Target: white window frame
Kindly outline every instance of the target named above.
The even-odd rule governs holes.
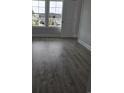
[[[62,0],[38,0],[36,1],[45,1],[45,27],[49,28],[48,27],[49,19],[49,15],[50,11],[49,13],[50,9],[50,1],[64,1]],[[33,6],[32,4],[32,7],[38,7],[38,13],[31,13],[34,14],[42,14],[40,13],[39,12],[39,2],[38,2],[38,6]],[[59,7],[53,7],[56,8],[61,8]],[[39,25],[38,27],[40,27]],[[42,7],[41,6],[41,8],[42,8]],[[62,10],[63,10],[63,9],[62,8]],[[34,1],[35,1],[35,0],[34,0]]]

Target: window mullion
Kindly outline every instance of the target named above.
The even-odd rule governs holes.
[[[45,12],[45,17],[46,21],[45,19],[46,23],[46,27],[48,27],[49,19],[49,0],[45,0],[45,7],[46,5],[45,10],[46,14]]]

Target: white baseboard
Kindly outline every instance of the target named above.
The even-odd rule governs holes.
[[[89,50],[91,51],[91,46],[86,43],[83,41],[79,39],[78,38],[78,42]]]

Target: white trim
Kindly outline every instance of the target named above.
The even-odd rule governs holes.
[[[78,42],[89,50],[91,51],[91,46],[86,43],[83,41],[79,39],[78,38]]]

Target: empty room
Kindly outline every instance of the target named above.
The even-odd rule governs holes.
[[[32,93],[91,93],[91,61],[91,0],[32,0]]]
[[[0,5],[0,12],[1,10],[0,19],[0,93],[124,93],[124,43],[124,0],[1,0]]]

